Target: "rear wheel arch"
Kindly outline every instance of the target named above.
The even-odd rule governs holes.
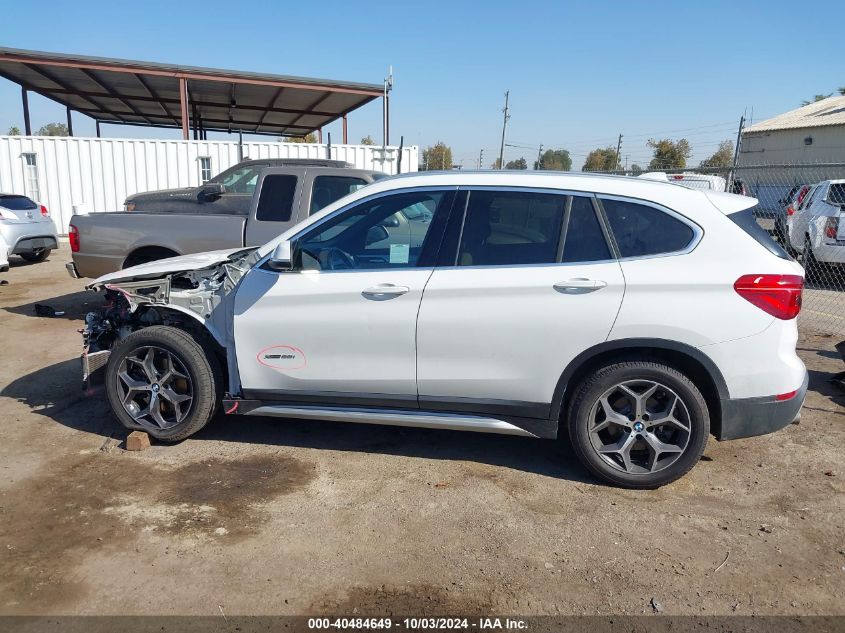
[[[622,360],[650,360],[662,362],[680,371],[689,377],[702,393],[708,406],[712,434],[719,438],[721,430],[721,400],[729,398],[729,392],[723,376],[714,362],[704,353],[689,345],[665,339],[631,338],[604,342],[587,349],[570,362],[559,378],[552,401],[551,419],[561,420],[578,385],[586,375],[602,366]]]
[[[158,246],[143,246],[136,248],[130,252],[123,262],[122,269],[128,268],[140,264],[176,256],[180,254],[170,248]]]

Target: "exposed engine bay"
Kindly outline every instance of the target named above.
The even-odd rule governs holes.
[[[107,279],[118,274],[96,280],[87,287],[104,294],[104,303],[100,310],[87,313],[83,333],[83,375],[87,387],[100,384],[109,353],[120,340],[137,330],[154,325],[174,326],[188,331],[198,337],[210,338],[225,351],[232,341],[231,300],[235,289],[243,277],[260,258],[256,249],[239,250],[222,261],[206,267],[192,270],[175,270],[155,277],[145,271],[151,265],[144,265],[124,270],[125,277],[114,280]],[[138,270],[139,274],[133,276],[133,270]],[[183,258],[172,258],[174,263]],[[162,260],[162,265],[172,260]]]

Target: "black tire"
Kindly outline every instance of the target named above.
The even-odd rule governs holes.
[[[709,411],[702,394],[689,378],[675,368],[657,362],[645,361],[620,361],[600,368],[586,378],[576,387],[573,398],[567,412],[569,435],[573,449],[582,463],[589,471],[600,479],[616,486],[634,489],[652,489],[677,480],[685,474],[699,461],[706,445],[710,429]],[[614,461],[600,456],[591,439],[591,415],[603,394],[618,384],[654,381],[665,386],[677,396],[685,407],[683,411],[688,428],[686,432],[671,430],[686,437],[685,446],[672,463],[654,472],[625,472],[622,465],[612,465],[607,461]],[[632,427],[629,432],[640,436]],[[664,433],[662,426],[657,432]]]
[[[132,333],[117,344],[110,355],[106,370],[105,380],[107,395],[113,411],[119,420],[127,429],[145,431],[158,440],[166,442],[178,442],[201,430],[214,415],[221,399],[223,384],[222,372],[218,361],[213,352],[202,345],[183,330],[167,326],[151,326]],[[150,419],[141,424],[127,411],[122,402],[120,392],[124,384],[118,376],[122,363],[132,354],[150,347],[171,355],[187,372],[192,398],[189,409],[181,421],[167,428],[156,428]]]
[[[804,249],[801,254],[800,261],[805,271],[805,277],[807,281],[818,282],[820,281],[822,266],[815,257],[813,253],[811,240],[810,240],[809,236],[805,236]]]
[[[45,249],[47,248],[30,253],[21,253],[20,256],[26,261],[33,263],[39,263],[47,260],[52,250],[53,249]]]

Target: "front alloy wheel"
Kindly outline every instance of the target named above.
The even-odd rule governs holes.
[[[212,417],[219,402],[223,384],[222,373],[214,352],[183,330],[167,326],[153,326],[137,330],[120,341],[111,352],[106,370],[106,390],[113,411],[123,425],[128,429],[145,431],[157,439],[172,442],[181,440],[200,430]]]
[[[190,411],[193,400],[193,385],[188,372],[181,361],[170,351],[158,347],[148,346],[140,346],[124,357],[118,371],[118,390],[124,410],[140,425],[154,431],[171,428],[184,421]]]

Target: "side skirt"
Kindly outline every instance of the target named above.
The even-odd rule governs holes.
[[[409,427],[470,431],[542,438],[554,438],[558,434],[556,421],[536,419],[482,416],[463,413],[401,409],[307,405],[259,400],[223,399],[223,409],[226,414],[276,417],[285,418],[334,421]]]

